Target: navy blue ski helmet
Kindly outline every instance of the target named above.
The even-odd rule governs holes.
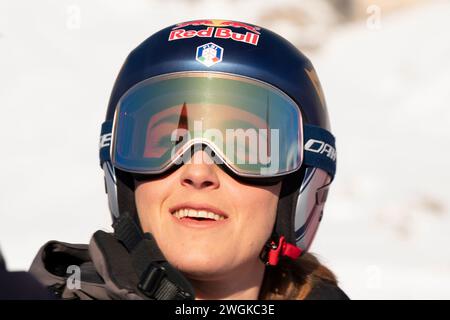
[[[309,248],[317,230],[326,200],[329,186],[335,174],[336,166],[335,140],[331,133],[326,104],[319,80],[309,59],[287,40],[269,30],[246,23],[226,20],[196,20],[170,26],[150,36],[129,54],[118,75],[111,94],[105,121],[102,126],[100,141],[100,163],[104,172],[110,210],[114,221],[125,212],[136,213],[134,198],[134,184],[130,173],[160,173],[169,168],[172,163],[146,158],[150,154],[158,154],[154,149],[149,154],[146,145],[152,134],[149,128],[137,123],[137,119],[145,119],[146,126],[153,115],[165,108],[177,105],[177,110],[186,111],[186,99],[196,103],[201,90],[213,90],[211,94],[222,102],[233,103],[239,107],[246,101],[253,105],[245,111],[259,113],[258,106],[265,108],[266,116],[269,109],[271,119],[282,122],[284,118],[293,120],[285,124],[299,129],[284,134],[292,141],[287,145],[289,156],[283,169],[273,175],[282,179],[282,185],[274,234],[285,237],[286,241],[294,244],[304,252]],[[189,98],[179,97],[178,90],[182,90]],[[267,99],[268,103],[260,103],[258,95]],[[132,135],[142,127],[142,136]],[[134,111],[139,118],[129,118]],[[136,150],[129,150],[128,145],[132,145]],[[259,181],[272,177],[264,176]]]

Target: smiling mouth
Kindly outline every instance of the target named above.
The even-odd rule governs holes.
[[[208,209],[196,209],[188,207],[181,207],[170,211],[173,216],[180,220],[184,220],[209,221],[219,221],[227,219],[226,215],[216,211],[214,212]]]

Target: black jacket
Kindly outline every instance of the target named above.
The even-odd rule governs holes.
[[[29,271],[57,296],[64,299],[79,299],[83,300],[94,299],[105,299],[134,300],[147,299],[137,289],[137,279],[128,259],[122,254],[113,253],[121,248],[114,248],[114,241],[106,245],[100,241],[102,237],[112,237],[111,235],[100,231],[95,234],[88,245],[63,243],[55,241],[50,241],[42,247],[33,262]],[[317,281],[306,300],[321,300],[325,299],[340,300],[349,300],[347,296],[339,287],[324,281]],[[67,281],[70,276],[66,271],[70,265],[77,265],[81,272],[81,285],[77,288],[68,288]]]
[[[0,300],[12,300],[31,299],[35,300],[40,299],[54,299],[53,295],[50,294],[49,290],[45,289],[32,275],[26,272],[8,272],[3,259],[0,254]]]

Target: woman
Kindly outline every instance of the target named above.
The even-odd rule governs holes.
[[[97,231],[88,245],[73,245],[52,241],[40,250],[30,271],[62,298],[101,299],[347,299],[332,273],[307,251],[319,225],[329,186],[334,176],[336,156],[333,136],[330,132],[326,106],[317,76],[309,60],[286,40],[268,30],[241,22],[221,20],[201,20],[182,23],[163,29],[146,40],[127,57],[114,86],[100,140],[100,162],[105,174],[105,182],[115,234]]]

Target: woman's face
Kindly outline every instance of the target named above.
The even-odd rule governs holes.
[[[135,201],[143,231],[152,233],[162,251],[170,263],[193,279],[202,280],[215,280],[220,276],[246,266],[256,265],[259,261],[259,255],[263,246],[270,236],[274,225],[281,183],[270,186],[259,186],[244,184],[234,179],[212,162],[205,151],[197,151],[189,162],[163,178],[136,183]],[[219,216],[219,220],[209,219],[200,221],[196,218],[180,218],[180,215],[187,214],[204,214],[210,212]]]

